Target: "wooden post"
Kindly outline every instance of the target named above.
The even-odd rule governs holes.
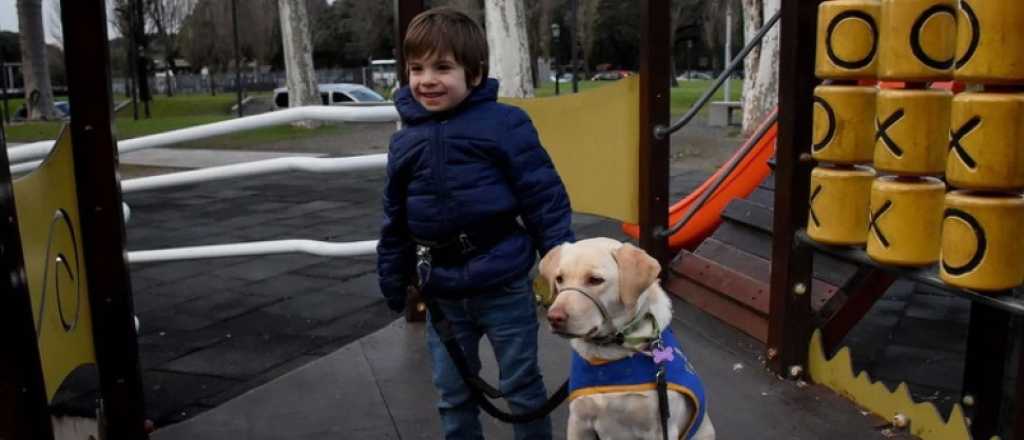
[[[965,406],[965,415],[971,419],[970,431],[974,439],[988,439],[993,436],[1006,434],[1001,432],[1000,414],[1004,403],[1003,385],[1008,360],[1013,352],[1013,340],[1010,336],[1011,329],[1009,313],[978,302],[970,302],[970,316],[966,348],[962,392],[963,396],[971,396],[972,405]],[[1007,392],[1005,396],[1008,399],[1011,393]],[[1020,437],[1008,437],[1016,440]],[[1008,295],[1013,293],[1004,292]]]
[[[112,131],[112,99],[110,85],[110,65],[105,2],[101,0],[63,0],[62,14],[71,118],[70,124],[85,267],[88,277],[89,300],[93,318],[93,333],[105,418],[107,439],[145,439],[143,397],[133,307],[125,246],[125,233],[120,186],[117,171],[117,147]]]
[[[817,83],[814,72],[816,17],[819,0],[794,0],[782,2],[779,83],[779,135],[777,144],[776,193],[774,206],[769,331],[766,359],[770,368],[778,374],[788,375],[791,367],[797,366],[804,372],[811,331],[811,311],[810,302],[812,251],[796,242],[795,232],[806,225],[811,164],[801,162],[800,157],[811,145],[813,89]]]
[[[0,345],[0,439],[52,439],[53,435],[45,389],[41,361],[28,288],[25,277],[25,267],[18,225],[2,118],[0,120],[0,217],[4,223],[0,230],[0,283],[0,331],[6,342]]]
[[[640,85],[639,112],[639,171],[640,175],[639,190],[640,209],[639,216],[640,235],[639,242],[641,247],[664,265],[669,261],[668,240],[657,235],[667,229],[668,215],[669,145],[668,135],[662,138],[655,137],[655,127],[669,125],[671,61],[670,50],[670,0],[642,0],[641,5]],[[667,269],[662,275],[668,274]]]

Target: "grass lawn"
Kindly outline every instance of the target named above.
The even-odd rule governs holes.
[[[234,118],[230,112],[236,98],[234,94],[221,94],[216,96],[203,95],[155,96],[150,106],[151,119],[142,118],[143,109],[139,108],[140,120],[132,120],[132,109],[129,104],[116,113],[115,128],[119,139],[126,139],[225,120]],[[287,125],[271,127],[196,141],[181,145],[181,147],[238,149],[256,143],[281,141],[299,136],[324,136],[348,130],[343,124],[329,124],[312,131],[297,129]],[[13,124],[5,127],[8,140],[14,142],[28,142],[40,140],[53,139],[58,135],[64,122],[30,122]],[[8,101],[12,111],[20,107],[22,99]],[[123,101],[123,97],[118,97],[117,102]]]
[[[680,82],[678,87],[671,88],[671,114],[675,116],[684,114],[713,83],[713,80],[691,80]],[[579,88],[581,92],[593,88],[614,83],[611,81],[579,81]],[[547,82],[535,91],[537,97],[554,96],[554,82]],[[732,94],[732,99],[738,99],[742,88],[742,80],[731,80]],[[571,93],[572,87],[571,83],[559,83],[560,93]],[[722,100],[724,94],[724,86],[716,94],[712,101]]]
[[[125,106],[116,114],[115,129],[119,139],[126,139],[230,119],[234,116],[229,112],[235,101],[235,94],[221,94],[216,96],[203,95],[155,96],[150,108],[152,118],[133,120],[131,106]],[[311,131],[287,126],[278,126],[197,141],[181,145],[181,147],[239,149],[257,143],[277,142],[298,137],[318,137],[341,133],[350,129],[343,124],[330,124]],[[5,127],[8,140],[12,142],[29,142],[56,138],[64,122],[31,122],[13,124]],[[712,84],[712,80],[692,80],[682,82],[671,91],[671,113],[674,119],[684,113],[705,91]],[[579,86],[581,91],[612,84],[610,81],[580,81]],[[554,83],[548,82],[536,91],[537,97],[554,96]],[[738,96],[742,86],[742,80],[732,80],[734,100]],[[10,99],[9,108],[14,111],[21,106],[22,99]],[[564,82],[560,87],[562,93],[570,93],[572,85]],[[724,93],[720,89],[714,100],[720,100]],[[117,102],[123,101],[124,97],[117,97]]]

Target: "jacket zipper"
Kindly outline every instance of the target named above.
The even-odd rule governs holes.
[[[450,211],[449,207],[450,201],[450,195],[446,180],[445,164],[447,157],[447,153],[443,138],[443,133],[447,120],[441,120],[436,127],[434,143],[435,151],[435,174],[436,178],[438,195],[440,199],[442,210],[441,214],[442,220],[447,223],[450,222]]]

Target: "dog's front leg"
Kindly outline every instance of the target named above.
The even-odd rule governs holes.
[[[567,433],[567,440],[598,440],[598,436],[592,425],[581,420],[577,417],[570,415],[568,422]]]

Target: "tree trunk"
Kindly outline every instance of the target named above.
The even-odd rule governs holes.
[[[27,108],[27,116],[29,120],[48,119],[55,119],[53,94],[51,85],[43,25],[42,0],[17,0],[17,6],[20,31],[19,40],[22,56],[22,69],[24,81],[25,104]]]
[[[772,109],[777,106],[778,91],[779,25],[777,25],[765,35],[760,45],[750,52],[744,62],[744,77],[742,103],[743,107],[743,119],[742,130],[745,135],[749,135]],[[763,25],[765,21],[776,13],[780,8],[780,0],[742,0],[745,42],[749,40]]]
[[[529,53],[524,6],[521,1],[485,0],[485,9],[487,37],[490,51],[489,64],[491,74],[501,81],[499,95],[507,97],[533,97],[533,86],[530,72]]]
[[[309,27],[309,21],[304,0],[278,0],[284,53],[284,60],[290,108],[309,105],[317,105],[321,103],[318,90],[312,55],[313,50],[311,42]],[[317,128],[321,123],[314,121],[301,121],[292,126],[307,128]]]

